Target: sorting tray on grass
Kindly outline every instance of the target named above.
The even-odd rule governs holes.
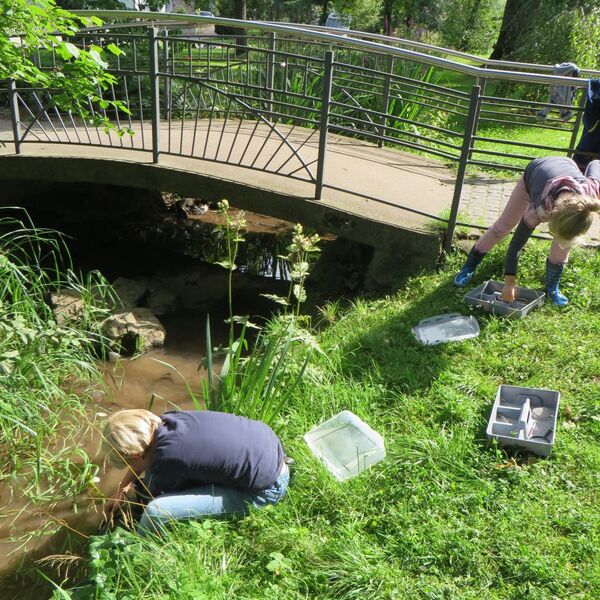
[[[313,453],[340,482],[357,475],[385,458],[385,448],[382,436],[373,430],[358,417],[346,409],[304,435],[304,439]]]
[[[552,390],[505,385],[501,385],[498,390],[487,427],[486,434],[488,438],[497,440],[500,445],[504,446],[521,448],[542,456],[550,455],[555,438],[560,393]]]
[[[472,290],[465,295],[464,299],[467,304],[479,306],[489,312],[513,318],[523,318],[533,309],[540,306],[544,303],[545,293],[528,288],[516,286],[516,299],[511,303],[502,300],[501,294],[504,284],[499,282],[491,280]]]
[[[448,313],[450,314],[441,315],[428,318],[422,320],[413,328],[413,332],[417,340],[424,345],[434,345],[447,342],[456,341],[477,337],[480,332],[479,326],[477,320],[472,316],[465,316],[458,313]]]

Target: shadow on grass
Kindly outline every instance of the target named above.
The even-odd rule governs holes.
[[[465,293],[477,284],[464,288],[456,288],[450,278],[432,288],[424,289],[418,285],[410,285],[407,291],[399,297],[398,310],[386,311],[389,315],[350,340],[343,349],[342,370],[356,379],[367,379],[405,393],[412,394],[425,392],[453,360],[462,360],[458,356],[454,359],[455,355],[462,353],[463,343],[455,343],[426,346],[419,343],[411,329],[423,319],[449,313],[471,314],[470,310],[463,300]],[[483,270],[480,279],[491,278],[496,266],[492,264]],[[485,328],[488,319],[481,319],[476,314],[481,331]]]

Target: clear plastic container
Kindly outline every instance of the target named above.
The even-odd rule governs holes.
[[[359,418],[350,411],[342,411],[304,435],[304,439],[313,453],[340,482],[355,476],[384,459],[386,455],[383,438]]]

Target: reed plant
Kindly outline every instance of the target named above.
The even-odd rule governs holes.
[[[233,217],[226,200],[219,202],[219,210],[222,216],[226,251],[224,259],[216,263],[228,270],[229,339],[226,348],[213,349],[209,315],[206,324],[206,341],[207,355],[203,363],[208,376],[202,381],[203,398],[208,409],[237,414],[262,421],[276,428],[282,410],[293,395],[303,376],[309,360],[312,336],[299,325],[300,306],[306,298],[305,283],[310,268],[309,257],[318,253],[318,235],[305,235],[301,225],[296,225],[287,256],[280,257],[288,261],[291,280],[287,297],[267,295],[284,307],[283,315],[272,320],[265,328],[259,328],[249,320],[248,316],[234,316],[232,289],[232,280],[240,245],[244,242],[243,233],[246,223],[242,212]],[[256,328],[260,331],[252,342],[249,338],[249,331]],[[216,371],[216,358],[223,360],[217,375]]]
[[[72,270],[64,240],[56,232],[34,227],[26,213],[19,209],[5,209],[0,218],[0,329],[0,453],[2,457],[0,481],[27,475],[28,485],[19,479],[17,492],[34,503],[48,502],[76,495],[93,482],[95,471],[86,454],[69,447],[69,440],[81,435],[85,401],[79,396],[100,383],[100,376],[96,363],[97,352],[105,344],[98,325],[105,311],[90,289],[93,282],[97,290],[108,285],[101,278],[91,275],[87,281],[77,277]],[[50,305],[50,295],[67,288],[85,291],[81,313],[71,319],[57,317]],[[59,434],[64,440],[58,449],[55,444]]]

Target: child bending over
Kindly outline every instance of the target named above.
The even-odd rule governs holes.
[[[545,291],[550,300],[559,306],[565,306],[569,301],[560,291],[558,286],[571,249],[589,229],[593,220],[593,213],[600,213],[600,160],[590,161],[584,176],[572,159],[557,156],[534,159],[526,168],[523,176],[517,184],[501,216],[480,238],[472,248],[463,267],[453,280],[456,286],[463,287],[470,281],[484,256],[516,226],[505,260],[504,269],[505,285],[502,291],[504,301],[511,302],[515,299],[517,266],[520,252],[535,229],[542,222],[546,222],[554,238],[546,264]]]
[[[134,481],[139,480],[150,499],[141,518],[138,529],[140,533],[160,531],[164,523],[173,520],[188,520],[209,516],[220,517],[247,512],[248,506],[260,507],[277,503],[285,494],[290,480],[285,453],[277,436],[265,423],[230,414],[210,411],[169,411],[159,417],[144,409],[120,410],[109,417],[103,433],[103,448],[112,465],[129,470],[122,484],[125,488]]]

